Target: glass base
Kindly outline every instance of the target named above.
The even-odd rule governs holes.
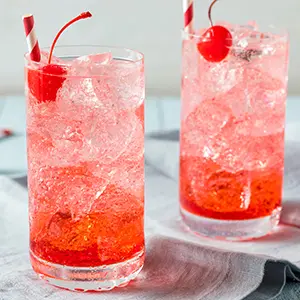
[[[274,210],[270,216],[255,219],[245,220],[223,220],[207,218],[192,214],[188,212],[181,207],[181,216],[184,223],[192,232],[208,237],[212,238],[225,240],[236,241],[248,240],[261,237],[266,235],[273,231],[274,228],[278,225],[280,216],[281,209],[280,207]]]
[[[137,255],[129,260],[120,263],[109,265],[105,265],[97,267],[73,267],[56,264],[48,262],[39,258],[30,251],[30,257],[33,268],[40,276],[43,279],[55,286],[70,290],[83,292],[90,291],[105,291],[110,290],[116,287],[122,287],[127,285],[131,280],[135,279],[143,267],[144,261],[144,251],[137,253]]]

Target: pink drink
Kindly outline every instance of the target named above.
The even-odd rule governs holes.
[[[246,239],[264,235],[271,231],[278,222],[281,209],[284,149],[284,131],[288,60],[288,36],[260,32],[257,28],[250,26],[233,26],[226,24],[233,37],[233,45],[227,58],[220,62],[209,62],[202,57],[196,48],[201,35],[185,35],[183,42],[182,108],[181,129],[180,182],[180,192],[181,212],[185,223],[193,230],[208,236],[230,239]]]
[[[127,49],[88,47],[75,47],[73,48],[58,48],[56,52],[69,55],[68,59],[54,59],[53,63],[65,65],[67,72],[64,79],[60,76],[40,77],[40,88],[36,79],[38,64],[30,62],[26,66],[28,162],[29,207],[30,217],[30,241],[31,259],[34,270],[55,285],[75,290],[107,290],[116,286],[125,285],[139,273],[144,261],[144,78],[143,55]],[[55,85],[58,81],[63,81],[55,99],[47,100],[52,94],[43,90],[45,86]],[[100,51],[110,53],[76,58],[72,53],[77,54],[96,53]]]

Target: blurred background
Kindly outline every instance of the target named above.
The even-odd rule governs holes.
[[[26,50],[26,45],[22,21],[22,15],[32,13],[35,17],[37,34],[41,46],[49,46],[57,32],[65,22],[82,12],[88,10],[92,12],[93,18],[76,24],[62,35],[59,44],[97,44],[129,47],[145,53],[146,63],[147,94],[157,96],[179,96],[180,90],[181,30],[183,22],[182,4],[181,0],[108,0],[104,1],[98,0],[53,0],[49,1],[41,0],[0,0],[1,5],[0,16],[1,51],[0,60],[0,94],[23,94],[23,54]],[[289,95],[300,94],[299,74],[300,64],[300,24],[299,20],[300,0],[220,0],[213,9],[213,19],[239,23],[246,23],[250,20],[254,20],[261,26],[272,24],[289,31],[291,41],[289,83]],[[207,9],[212,0],[195,0],[196,26],[208,26]]]

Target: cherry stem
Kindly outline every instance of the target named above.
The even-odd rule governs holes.
[[[211,12],[214,5],[218,0],[214,0],[209,7],[208,13],[208,17],[210,22],[211,27],[213,27],[213,24],[211,16]]]
[[[84,12],[82,13],[73,19],[63,26],[57,34],[51,46],[50,52],[48,60],[48,64],[52,63],[51,62],[52,57],[55,45],[60,36],[66,28],[70,26],[72,24],[78,21],[78,20],[85,19],[93,16],[92,15],[90,12]]]

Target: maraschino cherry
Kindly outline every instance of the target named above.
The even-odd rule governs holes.
[[[83,19],[88,18],[92,16],[90,12],[84,12],[76,17],[70,21],[60,29],[53,42],[50,51],[48,60],[48,64],[40,68],[36,69],[28,69],[27,77],[29,90],[37,100],[38,102],[42,102],[55,101],[57,92],[61,87],[66,78],[65,76],[67,73],[67,68],[64,66],[55,64],[51,64],[51,61],[55,45],[58,39],[64,30],[72,24],[77,21]]]
[[[218,25],[214,26],[212,20],[211,16],[211,12],[212,8],[217,1],[218,0],[214,0],[211,4],[208,11],[208,15],[211,27],[201,36],[201,41],[197,45],[198,50],[205,59],[210,62],[220,62],[226,58],[229,52],[232,45],[232,36],[228,29],[222,26]]]

